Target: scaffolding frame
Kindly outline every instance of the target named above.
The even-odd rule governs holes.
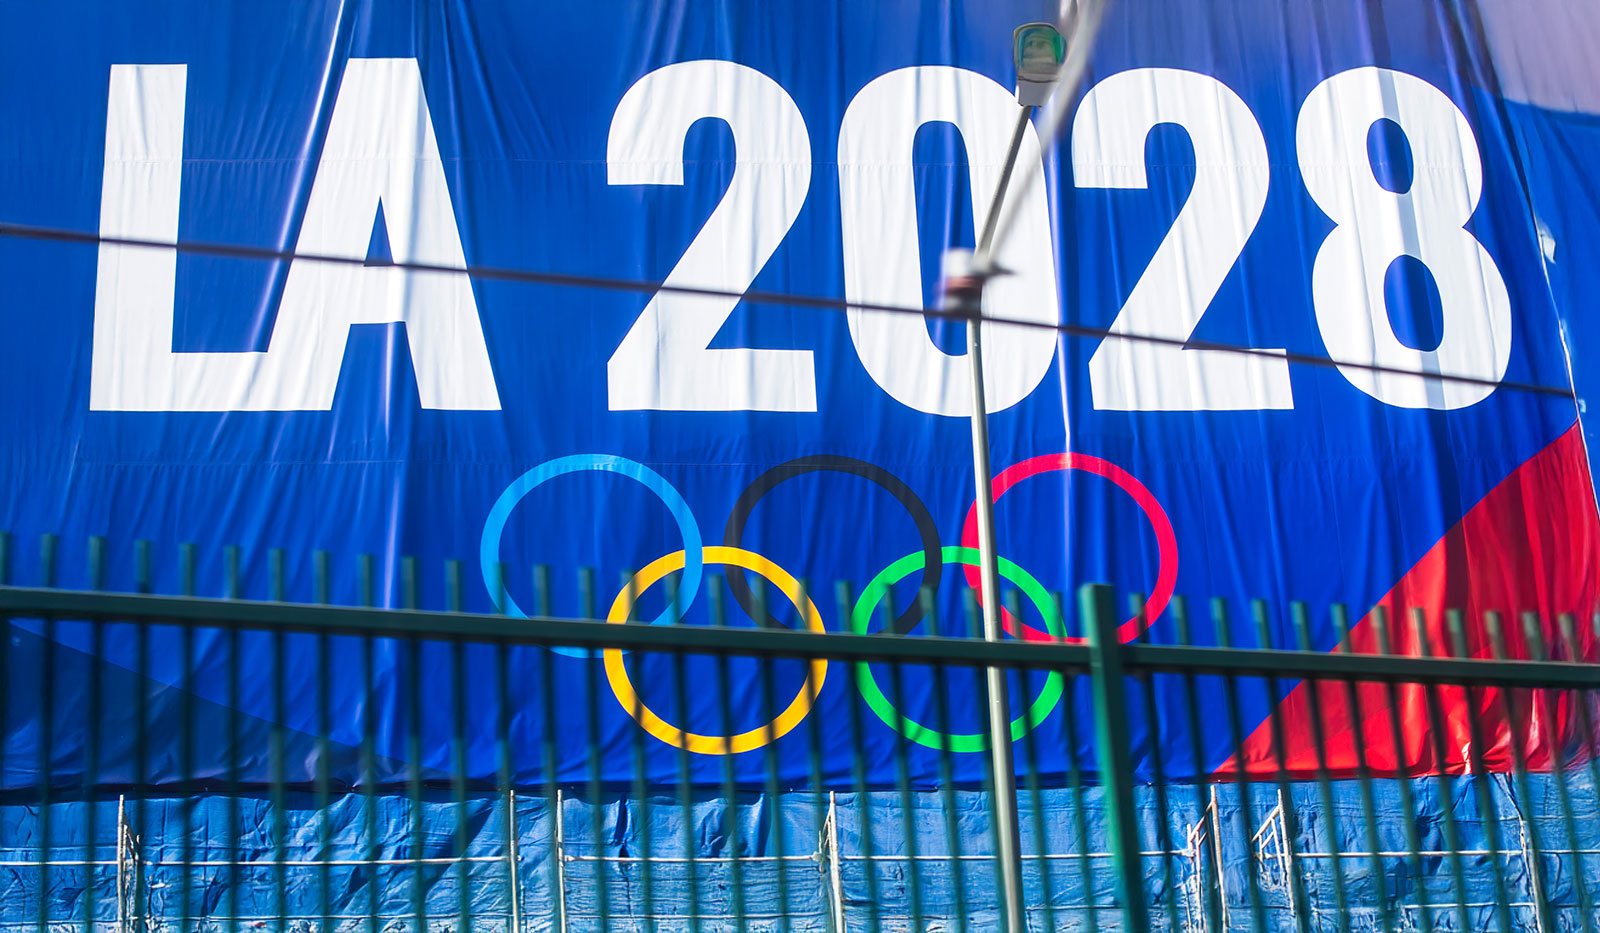
[[[1251,855],[1266,871],[1262,875],[1264,889],[1290,891],[1291,873],[1301,860],[1350,861],[1377,859],[1445,858],[1451,855],[1501,859],[1508,867],[1514,858],[1531,867],[1538,858],[1565,857],[1600,857],[1600,848],[1543,848],[1536,854],[1532,845],[1527,818],[1515,805],[1510,812],[1496,812],[1497,819],[1514,824],[1517,831],[1517,848],[1503,850],[1487,848],[1461,849],[1401,849],[1333,851],[1299,850],[1288,833],[1284,810],[1288,803],[1279,789],[1277,803],[1263,818],[1261,826],[1252,838]],[[1530,900],[1507,901],[1508,908],[1530,910],[1534,933],[1557,933],[1548,929],[1540,906],[1547,896],[1541,889],[1540,871],[1527,870]],[[1447,904],[1431,905],[1390,902],[1387,907],[1404,915],[1411,915],[1424,910],[1439,911],[1463,908],[1474,909],[1498,906],[1496,901],[1452,902]],[[1325,913],[1308,893],[1311,929],[1320,929]],[[1292,926],[1302,929],[1296,898],[1287,897],[1286,907]],[[1350,908],[1354,910],[1376,910],[1376,906]],[[1227,899],[1223,889],[1222,904],[1226,913]],[[1572,910],[1582,909],[1579,905],[1571,905]],[[1567,905],[1549,905],[1565,909]]]
[[[845,853],[839,844],[837,794],[829,790],[825,819],[817,834],[817,845],[814,852],[782,856],[662,857],[577,855],[567,852],[561,790],[557,790],[554,835],[558,868],[556,933],[569,933],[569,922],[575,917],[588,918],[575,914],[565,896],[569,885],[566,866],[579,863],[620,865],[648,861],[655,864],[728,864],[737,861],[743,864],[812,863],[823,877],[829,903],[824,913],[832,933],[848,933],[852,929],[844,891],[843,868],[846,863],[863,864],[868,871],[875,871],[878,864],[920,862],[941,863],[960,862],[987,863],[995,860],[992,854],[968,854],[866,855]],[[1175,857],[1191,867],[1186,877],[1179,884],[1180,890],[1194,890],[1197,903],[1203,886],[1205,852],[1199,846],[1205,837],[1198,832],[1199,822],[1186,829],[1184,848],[1169,850],[1146,850],[1139,853],[1142,859]],[[1115,855],[1107,850],[1075,853],[1026,853],[1020,856],[1023,864],[1058,861],[1111,860]],[[737,921],[737,916],[715,913],[654,913],[629,918],[644,921]],[[1196,903],[1194,912],[1184,923],[1189,931],[1204,931],[1203,918]],[[1089,902],[1065,908],[1114,912],[1116,905],[1094,903],[1091,894]],[[878,914],[879,921],[909,921],[911,917]],[[781,914],[745,915],[744,920],[778,919]],[[1025,907],[1027,913],[1042,912],[1044,906]]]

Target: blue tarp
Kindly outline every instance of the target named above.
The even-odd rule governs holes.
[[[455,858],[458,818],[464,816],[474,930],[508,930],[514,889],[524,930],[554,930],[561,888],[570,928],[591,929],[599,915],[602,878],[611,929],[645,929],[646,912],[662,918],[661,928],[682,928],[691,912],[712,923],[736,910],[736,888],[752,930],[779,929],[778,914],[788,914],[791,929],[824,931],[840,902],[852,928],[867,927],[874,904],[885,929],[909,929],[914,884],[925,921],[953,926],[962,909],[979,929],[994,924],[995,884],[984,795],[955,790],[948,811],[941,793],[912,794],[909,843],[902,799],[893,793],[836,794],[836,831],[826,830],[827,800],[810,794],[743,794],[734,802],[736,837],[726,835],[724,799],[698,794],[687,815],[673,793],[641,799],[608,790],[598,800],[569,787],[562,796],[563,881],[551,870],[556,831],[551,804],[539,791],[516,795],[515,848],[508,846],[505,797],[472,795],[463,805],[430,790],[416,812],[403,798],[338,796],[323,821],[313,796],[291,794],[282,813],[287,830],[281,908],[276,878],[273,805],[263,797],[156,800],[126,802],[126,820],[143,841],[121,871],[129,887],[142,871],[144,890],[133,909],[170,926],[180,920],[184,856],[201,866],[191,870],[191,915],[221,929],[236,908],[246,927],[283,915],[294,929],[328,911],[339,931],[361,931],[375,903],[383,930],[413,929],[419,892],[430,928],[458,928],[460,867],[432,860],[418,869],[407,860]],[[1316,784],[1295,784],[1290,793],[1299,821],[1289,863],[1281,846],[1244,846],[1237,785],[1168,787],[1166,841],[1161,836],[1162,811],[1149,787],[1137,793],[1147,892],[1156,929],[1198,929],[1197,871],[1212,885],[1218,857],[1223,867],[1223,909],[1243,925],[1251,909],[1249,860],[1254,856],[1267,929],[1298,929],[1288,883],[1291,870],[1303,888],[1310,929],[1333,929],[1342,879],[1353,930],[1382,930],[1380,905],[1414,923],[1426,903],[1437,930],[1459,929],[1454,904],[1466,903],[1473,930],[1494,927],[1496,862],[1515,925],[1532,925],[1538,885],[1562,922],[1575,922],[1579,898],[1572,874],[1584,860],[1567,853],[1600,845],[1590,780],[1576,772],[1570,790],[1587,801],[1572,814],[1580,835],[1570,840],[1550,775],[1530,775],[1530,797],[1501,775],[1456,780],[1446,801],[1432,779],[1413,781],[1409,811],[1393,781],[1374,783],[1376,867],[1356,785],[1337,781],[1332,812],[1323,809]],[[1098,788],[1088,788],[1081,814],[1088,836],[1080,838],[1071,790],[1022,796],[1023,852],[1038,853],[1035,807],[1045,828],[1046,861],[1026,860],[1024,878],[1031,929],[1073,929],[1095,904],[1102,930],[1120,928]],[[13,864],[37,859],[39,808],[13,804],[0,810],[0,928],[34,923],[40,870]],[[117,804],[98,803],[96,847],[86,846],[82,803],[52,804],[54,859],[116,861]],[[87,869],[56,866],[45,875],[52,918],[83,918]],[[1446,849],[1446,810],[1454,820],[1468,891],[1456,893],[1449,859],[1426,853],[1414,868],[1405,829],[1410,811],[1422,853]],[[93,870],[97,918],[115,919],[117,867],[109,863]],[[1249,831],[1274,828],[1275,786],[1254,786]],[[1215,792],[1222,832],[1190,836]],[[1491,827],[1479,806],[1480,782],[1487,782],[1496,824]],[[651,854],[648,903],[639,858]],[[967,860],[950,862],[952,832]],[[783,863],[785,898],[773,855],[793,856]],[[228,826],[236,818],[239,844],[230,848]],[[1328,852],[1346,852],[1337,876]],[[1542,855],[1529,858],[1524,833]]]

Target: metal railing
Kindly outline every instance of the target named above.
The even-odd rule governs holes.
[[[1043,769],[1037,729],[1016,742],[1026,923],[1035,929],[1596,930],[1600,877],[1600,778],[1595,726],[1600,621],[1519,614],[1520,631],[1492,612],[1472,631],[1462,615],[1374,614],[1377,651],[1360,652],[1337,606],[1341,650],[1312,652],[1306,607],[1291,608],[1299,643],[1293,650],[1268,644],[1265,603],[1253,603],[1257,644],[1228,648],[1228,605],[1212,603],[1217,646],[1195,646],[1187,603],[1175,597],[1167,609],[1178,643],[1120,642],[1112,591],[1089,585],[1077,597],[1085,643],[1008,642],[687,625],[603,624],[582,620],[61,589],[1,585],[4,760],[0,760],[0,928],[137,932],[252,929],[340,931],[674,929],[993,929],[1003,922],[983,780],[962,783],[949,739],[934,741],[935,779],[919,782],[907,769],[903,735],[889,784],[871,784],[863,758],[864,702],[850,697],[843,731],[856,751],[851,775],[822,775],[818,717],[792,728],[811,765],[804,780],[779,772],[772,715],[757,751],[761,780],[738,777],[728,754],[719,781],[692,780],[688,735],[678,726],[677,780],[662,780],[643,729],[625,746],[597,739],[598,674],[581,696],[544,697],[545,734],[588,734],[587,781],[565,778],[552,740],[532,749],[513,742],[510,653],[533,660],[528,683],[549,684],[549,648],[631,651],[629,665],[662,656],[682,674],[685,658],[713,658],[725,673],[708,686],[727,725],[738,701],[774,711],[772,665],[842,661],[852,685],[875,669],[898,707],[912,672],[937,685],[993,665],[1024,682],[1060,675],[1067,747],[1092,749],[1092,767],[1067,753],[1062,769]],[[292,726],[311,743],[291,748],[282,659],[292,638],[312,646],[317,716]],[[371,697],[377,677],[392,678],[394,717],[367,703],[354,739],[330,700],[334,678],[354,678]],[[1220,732],[1232,754],[1217,772],[1169,773],[1160,737],[1186,736],[1203,767]],[[119,694],[118,668],[138,682],[156,668],[150,645],[176,646],[171,692]],[[468,722],[493,722],[495,773],[490,781],[467,773]],[[725,674],[730,658],[765,667],[759,698],[731,698]],[[1246,734],[1240,694],[1264,689],[1280,712]],[[197,697],[191,679],[200,668],[224,672],[227,696]],[[424,707],[447,723],[445,748],[424,748]],[[221,742],[228,767],[200,773],[198,747]],[[381,762],[375,736],[398,728],[404,754]],[[951,735],[951,713],[933,690],[934,735]],[[402,602],[415,606],[416,566],[401,565]],[[419,662],[424,644],[450,659],[440,675]],[[485,685],[468,682],[469,651],[493,673]],[[245,693],[272,714],[245,729]],[[447,603],[460,607],[460,569],[447,567]],[[335,779],[340,749],[353,754],[355,781]],[[240,593],[237,551],[231,554],[224,593]],[[329,560],[314,561],[318,597],[328,593]],[[1408,767],[1404,747],[1420,740],[1425,768]],[[44,583],[54,583],[55,542],[46,541]],[[183,590],[194,593],[193,552],[184,552]],[[1308,719],[1282,714],[1297,689]],[[92,544],[91,582],[98,581],[104,545]],[[121,664],[83,676],[85,657]],[[1154,703],[1156,683],[1189,702]],[[1136,720],[1159,739],[1134,748]],[[405,662],[383,670],[372,661],[379,650]],[[372,562],[360,562],[364,593],[372,593]],[[280,594],[284,560],[267,562]],[[157,757],[178,779],[154,781]],[[250,782],[246,758],[272,779]],[[308,780],[290,779],[295,754]],[[334,657],[366,660],[335,671]]]

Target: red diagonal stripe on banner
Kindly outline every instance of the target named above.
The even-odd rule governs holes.
[[[1378,603],[1387,613],[1391,647],[1396,654],[1419,655],[1412,611],[1421,607],[1432,654],[1443,654],[1450,643],[1444,615],[1446,608],[1465,609],[1468,647],[1472,657],[1493,657],[1483,620],[1485,611],[1500,611],[1510,657],[1529,657],[1518,612],[1538,610],[1547,651],[1567,661],[1555,619],[1563,612],[1577,616],[1577,654],[1585,660],[1598,659],[1590,620],[1599,607],[1600,529],[1581,433],[1576,425],[1538,454],[1528,460],[1478,502]],[[1375,683],[1357,684],[1354,710],[1344,683],[1317,683],[1328,768],[1336,776],[1352,776],[1357,764],[1357,735],[1364,741],[1366,766],[1373,774],[1426,773],[1439,769],[1424,688],[1401,684],[1393,694],[1400,708],[1403,742],[1397,755],[1390,718],[1390,689]],[[1571,691],[1512,691],[1529,768],[1549,769],[1555,746],[1571,761],[1594,751],[1596,737],[1582,737]],[[1309,683],[1301,682],[1248,737],[1241,751],[1247,773],[1274,775],[1280,766],[1273,748],[1273,717],[1283,727],[1285,768],[1295,776],[1312,776],[1318,767]],[[1484,765],[1491,770],[1512,769],[1512,735],[1500,689],[1478,689],[1470,699],[1478,714]],[[1468,692],[1461,687],[1437,688],[1445,733],[1443,769],[1454,774],[1469,771]],[[1348,650],[1358,653],[1378,652],[1377,607],[1351,629]],[[1238,763],[1232,757],[1215,772],[1221,780],[1237,775]],[[1591,710],[1590,721],[1600,727],[1600,711]]]

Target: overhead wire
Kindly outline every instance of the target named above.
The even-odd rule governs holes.
[[[1569,399],[1576,398],[1571,388],[1491,379],[1461,374],[1436,373],[1364,362],[1341,360],[1310,354],[1245,347],[1232,344],[1135,333],[1113,333],[1109,328],[963,313],[935,307],[909,306],[761,290],[740,291],[711,287],[681,285],[660,281],[525,270],[468,264],[462,266],[399,260],[377,260],[361,257],[192,240],[162,240],[108,235],[64,228],[0,222],[0,237],[74,244],[173,251],[181,255],[261,261],[303,262],[351,267],[391,269],[414,273],[465,275],[472,279],[644,294],[670,294],[711,298],[734,298],[748,303],[838,311],[854,311],[912,315],[943,320],[1049,330],[1068,337],[1122,341],[1270,357],[1305,366],[1346,369],[1413,377],[1434,381],[1477,385]]]

